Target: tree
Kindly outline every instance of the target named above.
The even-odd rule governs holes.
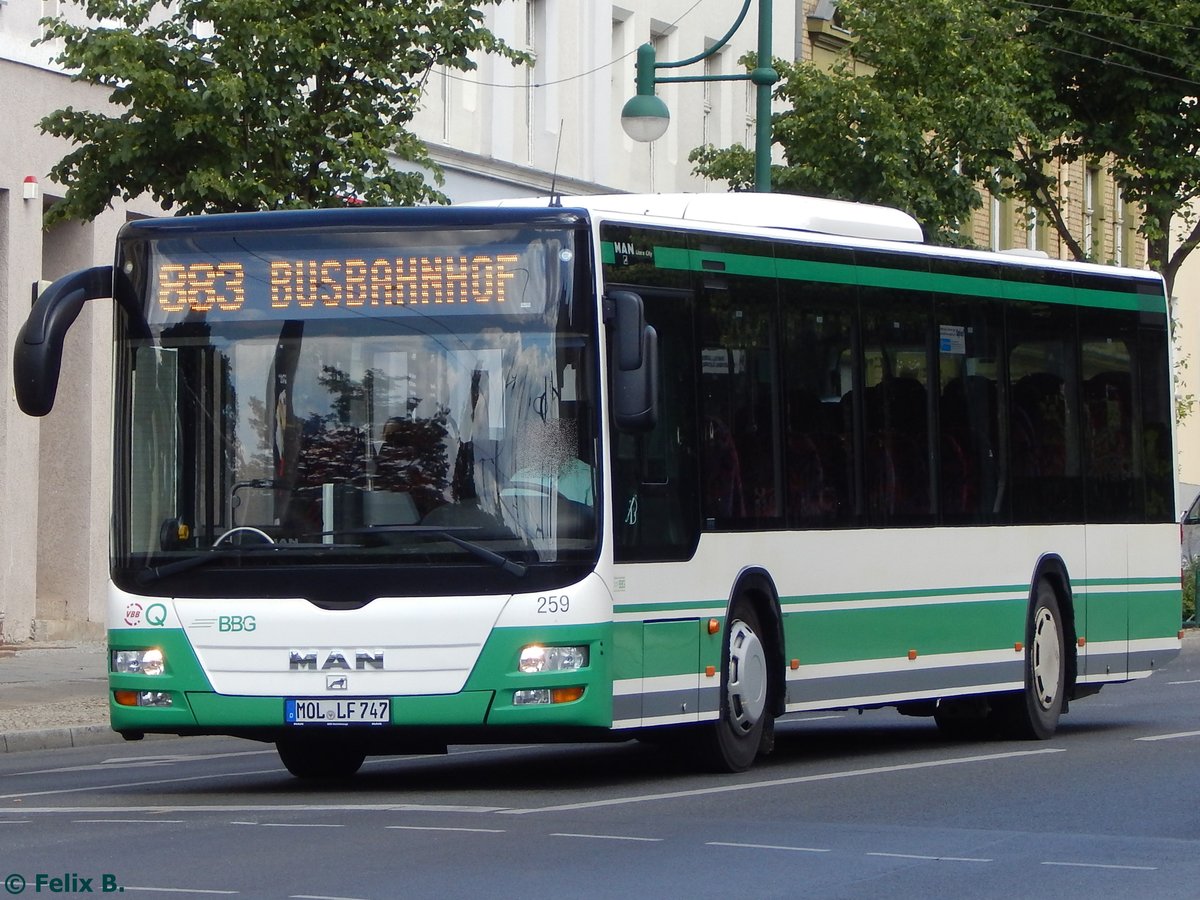
[[[1151,264],[1162,272],[1170,289],[1181,262],[1200,241],[1200,227],[1189,212],[1190,201],[1200,194],[1200,43],[1194,40],[1200,0],[1007,0],[840,0],[839,13],[856,39],[852,58],[867,70],[860,73],[849,59],[828,73],[812,74],[811,66],[779,64],[784,77],[775,95],[792,107],[774,116],[774,140],[782,146],[788,164],[773,177],[783,188],[897,205],[916,215],[934,241],[950,242],[964,217],[963,180],[1033,208],[1056,230],[1073,256],[1087,258],[1081,237],[1071,232],[1057,163],[1084,160],[1109,169],[1129,202],[1143,211],[1138,230],[1148,243]],[[726,152],[703,148],[693,153],[699,174],[727,179],[735,188],[745,183],[738,147]],[[1172,225],[1184,226],[1173,249],[1170,240]]]
[[[1200,51],[1196,27],[1200,19],[1200,0],[1049,0],[1036,5],[1036,15],[1030,18],[1027,43],[1040,54],[1054,103],[1065,112],[1064,139],[1054,152],[1066,161],[1109,159],[1112,172],[1126,199],[1141,208],[1139,232],[1147,241],[1149,260],[1171,287],[1182,263],[1200,242],[1200,227],[1190,205],[1200,194]]]
[[[774,95],[790,107],[773,118],[773,140],[784,148],[785,165],[772,171],[775,189],[898,206],[910,212],[923,225],[930,240],[940,243],[965,243],[960,229],[980,202],[978,183],[993,176],[994,161],[981,159],[977,148],[1008,150],[1015,136],[1034,129],[1023,102],[1025,64],[1011,41],[1029,15],[976,0],[901,0],[886,3],[863,0],[839,4],[839,14],[856,39],[854,50],[827,72],[807,63],[774,62],[782,78]],[[692,153],[698,175],[728,180],[736,190],[749,185],[744,148],[721,150],[706,146]]]
[[[493,52],[515,63],[528,62],[527,54],[513,50],[483,26],[480,8],[500,0],[102,0],[75,0],[90,22],[79,26],[60,16],[44,19],[45,41],[62,40],[64,48],[55,60],[74,73],[74,80],[109,88],[109,110],[60,109],[41,121],[41,130],[77,145],[50,173],[67,190],[65,199],[50,209],[47,221],[94,218],[117,197],[128,200],[147,193],[163,205],[187,213],[364,204],[383,205],[446,201],[420,170],[430,169],[439,185],[442,177],[422,144],[407,128],[418,108],[427,73],[436,65],[465,71],[474,68],[470,53]],[[396,160],[412,164],[408,172],[395,167]]]

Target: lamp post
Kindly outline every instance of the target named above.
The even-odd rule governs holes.
[[[621,116],[622,126],[629,137],[640,142],[650,142],[662,136],[669,124],[670,114],[666,104],[654,94],[656,84],[717,81],[750,81],[756,85],[755,174],[755,191],[770,192],[771,108],[771,90],[779,75],[770,65],[772,57],[772,0],[759,0],[757,65],[749,74],[682,76],[658,76],[656,70],[685,67],[701,61],[720,50],[739,29],[747,14],[751,0],[745,0],[734,24],[722,39],[705,51],[690,58],[674,62],[657,62],[653,43],[644,44],[637,50],[636,71],[636,94],[623,107]]]

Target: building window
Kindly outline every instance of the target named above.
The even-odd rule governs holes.
[[[526,0],[525,49],[535,58],[532,65],[524,67],[526,83],[526,108],[527,140],[526,151],[528,160],[532,162],[534,158],[536,103],[536,86],[544,75],[545,63],[541,58],[541,52],[544,47],[544,0]]]
[[[1126,266],[1130,265],[1132,261],[1128,250],[1129,244],[1126,239],[1126,212],[1125,201],[1119,190],[1114,189],[1113,242],[1113,260],[1119,265]]]
[[[703,82],[703,102],[702,145],[724,146],[722,135],[722,119],[721,100],[722,94],[720,83],[710,80],[723,75],[723,54],[719,52],[706,57],[704,61],[704,75],[707,80]]]
[[[1083,204],[1083,249],[1088,258],[1094,261],[1099,260],[1103,252],[1103,234],[1101,222],[1102,218],[1103,191],[1102,172],[1098,167],[1087,166],[1083,186],[1084,191]]]
[[[1045,229],[1038,210],[1032,206],[1027,206],[1025,210],[1026,228],[1026,248],[1030,250],[1044,250],[1045,236]]]

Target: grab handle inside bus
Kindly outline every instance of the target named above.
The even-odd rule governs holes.
[[[605,297],[605,319],[614,326],[612,338],[612,368],[613,417],[618,429],[631,432],[652,431],[658,419],[658,374],[657,335],[654,329],[645,323],[643,299],[632,291],[611,291]]]
[[[47,415],[53,407],[59,379],[65,335],[78,316],[85,302],[95,299],[110,298],[113,292],[113,270],[111,266],[92,268],[67,275],[55,281],[38,297],[28,318],[19,333],[14,349],[14,386],[19,407],[28,415],[41,417]]]

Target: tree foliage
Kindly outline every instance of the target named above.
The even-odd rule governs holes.
[[[1200,0],[1050,0],[1036,5],[1026,41],[1040,55],[1056,103],[1066,111],[1065,139],[1055,153],[1065,159],[1109,160],[1114,177],[1127,200],[1142,207],[1139,231],[1148,243],[1150,260],[1172,286],[1181,263],[1200,242],[1200,228],[1189,204],[1200,195],[1200,49],[1196,24],[1200,22]]]
[[[90,20],[83,26],[61,16],[44,19],[45,41],[59,40],[64,47],[56,58],[76,79],[109,89],[109,109],[60,109],[41,121],[41,131],[70,140],[76,147],[50,171],[52,178],[67,188],[66,198],[49,211],[48,220],[95,218],[117,197],[127,200],[145,194],[183,213],[367,204],[384,205],[445,202],[442,193],[427,183],[421,168],[433,171],[438,184],[442,181],[422,142],[409,131],[429,71],[437,65],[465,71],[474,68],[471,53],[493,52],[516,63],[529,61],[485,28],[480,8],[500,0],[160,0],[73,0]]]
[[[1081,160],[1110,169],[1128,201],[1145,212],[1138,229],[1149,243],[1151,260],[1171,284],[1181,261],[1200,240],[1200,227],[1188,214],[1188,203],[1200,193],[1200,41],[1195,41],[1200,0],[1006,0],[840,0],[839,15],[856,40],[851,56],[826,73],[808,64],[775,63],[783,76],[775,95],[789,107],[773,116],[773,138],[786,160],[772,175],[777,189],[891,204],[913,213],[934,241],[955,242],[959,225],[980,202],[978,187],[1038,210],[1077,259],[1088,255],[1080,236],[1070,228],[1059,164]],[[725,151],[707,147],[692,152],[698,173],[741,188],[750,184],[749,152],[739,146]],[[1184,227],[1173,250],[1168,239],[1172,225]]]

